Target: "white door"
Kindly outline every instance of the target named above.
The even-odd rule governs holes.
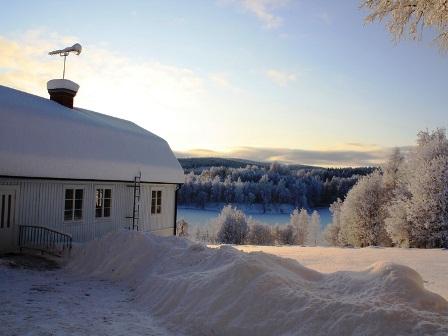
[[[153,187],[152,189],[151,187],[150,200],[150,227],[151,231],[155,231],[160,229],[163,227],[163,223],[162,198],[163,192],[162,188],[157,188]]]
[[[17,229],[15,219],[15,204],[16,192],[14,187],[10,187],[0,186],[0,250],[8,250],[12,249],[16,246],[17,240]]]

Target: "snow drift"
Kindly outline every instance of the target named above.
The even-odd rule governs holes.
[[[401,335],[448,334],[448,302],[440,296],[424,289],[423,281],[419,274],[410,268],[395,264],[379,262],[361,272],[340,272],[325,274],[304,267],[296,261],[258,252],[246,254],[228,246],[213,249],[174,237],[161,237],[135,232],[124,231],[110,234],[99,240],[91,242],[76,250],[67,268],[75,274],[123,282],[134,291],[136,301],[172,328],[189,334],[220,335]]]

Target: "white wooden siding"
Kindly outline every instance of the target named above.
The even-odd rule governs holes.
[[[142,201],[141,214],[143,229],[146,231],[151,231],[163,235],[171,235],[173,234],[175,203],[175,193],[176,185],[144,184],[142,187]],[[162,190],[162,208],[160,214],[151,214],[151,204],[152,190]]]
[[[133,197],[133,188],[128,186],[133,184],[121,182],[117,183],[82,181],[67,181],[0,178],[0,185],[17,185],[16,206],[16,224],[21,225],[33,225],[49,227],[72,235],[74,242],[83,242],[98,238],[108,232],[130,226],[131,220],[125,218],[132,215]],[[140,216],[140,229],[151,231],[158,234],[167,235],[173,234],[175,185],[152,184],[142,183],[142,192]],[[83,208],[83,219],[79,221],[64,221],[64,200],[66,187],[84,187]],[[97,187],[110,187],[112,191],[112,210],[110,218],[95,218],[95,192]],[[162,190],[162,213],[157,219],[150,215],[151,197],[151,188],[157,188]]]

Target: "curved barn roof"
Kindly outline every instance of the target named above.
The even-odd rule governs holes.
[[[145,182],[184,183],[183,171],[167,142],[163,139],[129,121],[78,108],[70,109],[50,100],[0,85],[0,176],[10,176],[97,180],[131,181],[141,172],[142,176],[141,180]]]

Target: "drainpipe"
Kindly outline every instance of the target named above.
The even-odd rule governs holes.
[[[177,232],[177,213],[178,195],[178,191],[180,188],[182,184],[178,184],[176,185],[175,194],[174,212],[174,220],[173,231],[173,235],[176,236]]]

